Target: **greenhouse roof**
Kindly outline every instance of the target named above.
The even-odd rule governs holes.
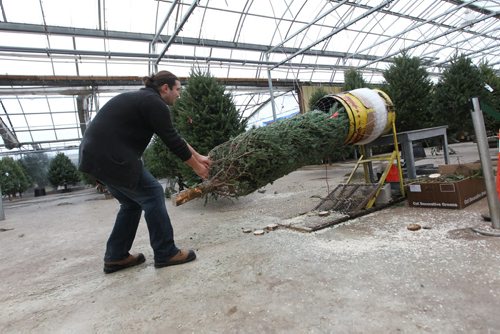
[[[36,0],[1,0],[0,5],[0,112],[1,124],[0,154],[22,151],[65,149],[78,145],[84,125],[107,99],[119,92],[141,86],[141,76],[166,68],[185,80],[194,66],[207,71],[233,91],[238,108],[246,116],[255,114],[274,95],[287,94],[301,84],[343,83],[345,69],[356,68],[368,83],[383,82],[382,72],[389,67],[394,57],[403,53],[421,58],[431,76],[437,79],[456,54],[464,54],[476,64],[486,63],[500,73],[500,1],[421,0],[349,1],[315,0],[194,0],[102,0],[80,1]],[[9,132],[16,140],[14,149],[10,150]]]

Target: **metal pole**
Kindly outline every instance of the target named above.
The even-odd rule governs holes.
[[[267,70],[268,74],[268,83],[270,94],[270,100],[272,109],[273,121],[276,121],[277,116],[276,115],[276,109],[275,105],[273,88],[272,83],[271,69],[269,69]],[[266,58],[269,63],[269,54],[266,54]]]
[[[317,17],[311,22],[304,26],[300,29],[286,38],[286,39],[277,44],[267,51],[267,53],[270,53],[277,49],[277,48],[282,46],[287,42],[291,40],[298,35],[304,31],[305,31],[319,21],[324,18],[328,15],[336,10],[341,6],[347,2],[349,0],[345,0],[328,10],[324,13]],[[290,5],[289,4],[287,10],[289,10]]]
[[[1,187],[0,189],[0,220],[5,220],[5,217],[3,205],[3,197],[1,191]]]
[[[495,229],[500,229],[500,204],[496,190],[494,186],[495,182],[492,172],[491,160],[489,152],[489,148],[486,133],[483,116],[480,106],[478,97],[472,98],[473,110],[471,110],[472,119],[475,131],[480,158],[486,187],[489,210],[491,216],[492,226]],[[476,232],[481,233],[480,231],[475,230]]]
[[[280,66],[288,62],[295,57],[304,53],[320,43],[328,39],[351,26],[355,24],[359,21],[382,9],[384,7],[385,7],[395,0],[387,0],[380,4],[376,7],[374,7],[347,23],[346,23],[339,27],[334,29],[333,31],[322,37],[311,44],[301,49],[272,67],[270,68],[271,70]]]
[[[170,17],[179,1],[180,0],[174,0],[170,7],[168,12],[163,21],[152,40],[149,44],[154,45],[158,40],[162,32]]]
[[[159,65],[159,64],[166,52],[170,46],[174,41],[179,33],[182,29],[185,23],[186,23],[193,12],[198,5],[198,0],[193,0],[193,1],[190,7],[187,12],[182,19],[182,20],[176,28],[174,33],[170,36],[170,38],[166,43],[163,49],[158,57],[155,62],[155,65]]]

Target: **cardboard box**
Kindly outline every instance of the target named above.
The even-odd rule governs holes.
[[[486,190],[484,178],[476,176],[481,167],[480,164],[465,164],[463,165],[447,165],[439,166],[439,170],[441,174],[449,175],[452,174],[465,176],[464,179],[453,181],[438,179],[428,179],[420,181],[416,181],[407,185],[407,197],[409,205],[413,207],[427,207],[438,208],[461,209],[469,205],[486,196]]]

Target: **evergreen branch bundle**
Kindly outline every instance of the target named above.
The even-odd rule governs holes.
[[[287,174],[309,164],[319,163],[326,156],[343,146],[349,129],[349,119],[344,109],[336,103],[329,112],[325,112],[316,110],[287,119],[281,120],[264,127],[252,129],[235,137],[211,150],[209,155],[213,162],[210,171],[210,178],[197,188],[188,190],[178,195],[174,203],[178,205],[197,197],[210,194],[216,197],[237,197],[249,194]]]

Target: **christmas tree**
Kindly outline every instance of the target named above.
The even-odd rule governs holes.
[[[213,162],[210,171],[211,194],[235,197],[246,195],[275,180],[305,165],[320,163],[324,156],[342,147],[347,134],[349,121],[347,116],[336,104],[329,113],[316,110],[297,116],[291,119],[278,121],[268,126],[250,130],[227,142],[214,148],[209,155]]]
[[[421,60],[416,57],[409,57],[405,52],[402,55],[394,58],[394,63],[382,73],[387,83],[385,89],[398,107],[398,118],[396,124],[398,131],[408,131],[433,126],[430,122],[432,116],[429,112],[436,107],[429,102],[431,98],[432,84],[429,78],[429,75]]]
[[[194,198],[206,195],[229,197],[237,197],[246,195],[305,165],[318,162],[324,157],[348,144],[357,143],[363,144],[375,139],[389,130],[394,118],[392,103],[386,94],[380,91],[363,88],[333,96],[328,96],[318,101],[316,110],[295,116],[294,118],[281,120],[264,127],[252,129],[229,140],[211,150],[209,155],[213,162],[210,171],[209,179],[196,187],[182,192],[176,196],[174,203],[180,205]]]

